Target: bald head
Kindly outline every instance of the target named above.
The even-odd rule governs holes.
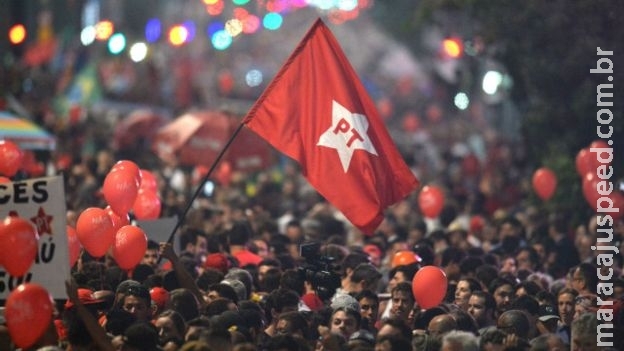
[[[431,336],[439,337],[444,334],[452,330],[457,329],[457,324],[455,320],[451,315],[447,314],[442,314],[434,317],[430,322],[427,328]]]
[[[507,334],[514,334],[524,339],[528,338],[528,333],[530,328],[530,324],[528,318],[524,312],[519,310],[510,310],[501,314],[497,322],[497,328]]]

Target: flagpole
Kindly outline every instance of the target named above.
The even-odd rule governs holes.
[[[201,181],[195,192],[192,196],[185,208],[168,238],[166,243],[171,243],[175,234],[182,224],[192,205],[195,200],[201,192],[205,184],[209,179],[211,175],[229,147],[232,143],[244,125],[246,123],[242,122],[239,125],[218,155],[208,171]],[[159,257],[158,261],[159,263],[162,257]]]

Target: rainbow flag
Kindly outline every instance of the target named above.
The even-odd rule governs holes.
[[[0,140],[9,140],[15,143],[21,148],[25,150],[54,150],[56,146],[56,138],[51,134],[31,121],[19,118],[7,111],[0,111]]]

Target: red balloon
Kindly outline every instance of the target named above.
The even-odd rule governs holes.
[[[102,190],[104,197],[114,212],[120,216],[125,216],[129,212],[133,205],[137,195],[139,186],[138,180],[140,177],[135,174],[131,168],[118,168],[110,171],[105,178]]]
[[[111,168],[110,172],[114,172],[119,170],[132,174],[136,179],[140,187],[141,181],[141,171],[137,164],[132,161],[126,160],[120,160]]]
[[[113,244],[115,237],[115,231],[111,220],[106,210],[98,208],[92,207],[83,211],[79,216],[77,220],[76,229],[77,236],[80,242],[86,251],[94,257],[103,257],[109,248]]]
[[[583,177],[582,184],[582,189],[584,197],[587,202],[589,206],[595,210],[597,209],[597,202],[600,197],[600,194],[598,194],[598,184],[600,180],[598,176],[593,173],[588,173]]]
[[[533,188],[536,193],[541,199],[545,201],[550,199],[554,194],[557,184],[557,180],[556,176],[553,171],[545,167],[543,167],[535,171],[533,175],[532,182]]]
[[[141,179],[139,189],[140,191],[141,189],[156,192],[158,191],[158,184],[156,176],[151,172],[147,170],[143,169],[140,169],[140,177]]]
[[[19,147],[19,146],[12,142],[7,140],[0,140],[0,174],[10,177],[14,176],[20,168],[21,168],[24,154],[22,150]]]
[[[76,230],[71,226],[67,225],[66,227],[68,243],[69,255],[69,259],[70,267],[73,267],[77,261],[79,257],[81,248],[80,243],[77,236]]]
[[[121,227],[131,224],[130,223],[130,219],[128,215],[127,214],[122,216],[117,215],[112,209],[109,205],[105,209],[109,216],[112,222],[115,234]]]
[[[11,182],[11,179],[3,176],[0,176],[0,183],[6,183]]]
[[[112,249],[113,256],[120,268],[127,270],[134,268],[142,259],[147,248],[147,238],[143,230],[136,226],[128,225],[119,229],[116,234],[114,243]]]
[[[576,157],[575,162],[576,169],[578,174],[582,177],[589,173],[596,173],[596,168],[600,165],[596,158],[595,154],[591,153],[589,148],[585,148],[580,150]]]
[[[2,264],[8,273],[16,277],[20,277],[26,274],[34,262],[38,252],[38,241],[39,237],[36,228],[27,220],[19,217],[11,216],[7,216],[0,224],[0,247],[3,248],[2,257]]]
[[[417,262],[421,262],[422,260],[417,254],[412,251],[406,250],[402,251],[399,251],[395,253],[392,259],[391,264],[391,268],[394,268],[398,266],[407,265]]]
[[[608,145],[608,143],[606,141],[602,140],[595,140],[590,144],[589,148],[604,148],[602,149],[612,148],[612,146]]]
[[[414,297],[420,308],[427,309],[434,307],[440,304],[446,295],[448,282],[445,272],[441,269],[435,266],[424,266],[415,275],[412,282],[412,290]]]
[[[156,219],[160,217],[161,209],[161,201],[157,193],[154,192],[141,190],[137,196],[134,204],[132,209],[135,216],[138,220],[151,220]]]
[[[435,186],[429,185],[423,188],[419,194],[418,199],[419,208],[424,215],[429,218],[436,218],[441,212],[443,208],[444,204],[444,195],[441,189]]]
[[[39,285],[34,283],[26,283],[19,286],[13,291],[9,295],[6,301],[5,312],[7,327],[12,341],[19,347],[24,349],[33,345],[44,333],[48,328],[52,320],[53,308],[52,298],[46,289]]]

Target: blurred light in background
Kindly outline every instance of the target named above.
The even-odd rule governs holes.
[[[225,25],[225,29],[230,36],[234,37],[242,33],[243,29],[243,24],[240,20],[236,19],[232,19],[227,21]]]
[[[216,1],[212,4],[207,4],[206,7],[206,11],[209,15],[213,16],[217,16],[221,14],[222,13],[224,8],[224,4],[223,1],[219,0],[220,1]]]
[[[254,87],[259,86],[262,82],[263,80],[263,76],[262,72],[256,69],[252,69],[246,73],[245,78],[246,84],[250,87]]]
[[[208,37],[212,38],[218,31],[221,31],[225,29],[224,23],[223,23],[219,21],[212,21],[208,26],[206,31],[208,36]]]
[[[148,20],[145,27],[145,37],[148,43],[154,43],[159,40],[162,34],[162,25],[160,20],[156,18],[151,18],[153,19]]]
[[[224,50],[231,46],[232,42],[232,37],[224,30],[219,30],[212,36],[211,41],[213,45],[214,48],[218,50]]]
[[[179,46],[183,45],[186,41],[188,37],[188,32],[186,28],[184,26],[180,25],[175,25],[170,29],[168,37],[170,43],[174,46]]]
[[[12,26],[9,31],[9,39],[11,44],[16,45],[23,43],[26,37],[27,31],[26,33],[26,28],[21,24],[17,24],[13,26]]]
[[[80,38],[82,45],[86,46],[90,45],[95,41],[96,37],[96,30],[94,26],[88,26],[84,28],[83,28],[80,35]]]
[[[486,72],[483,78],[482,83],[482,88],[485,93],[489,95],[493,95],[497,93],[501,84],[503,81],[503,76],[501,72],[491,70],[491,71]]]
[[[271,12],[265,15],[263,19],[263,26],[267,29],[272,30],[276,30],[280,28],[283,22],[283,18],[282,17],[279,13]]]
[[[148,52],[148,48],[146,44],[142,42],[139,42],[132,45],[129,51],[129,55],[130,59],[134,62],[139,62],[143,61],[146,57]]]
[[[110,53],[115,55],[120,53],[125,49],[126,45],[126,40],[125,36],[121,33],[116,33],[112,35],[108,41],[108,49]]]
[[[463,52],[463,45],[460,39],[456,38],[447,38],[445,40],[444,38],[442,45],[443,47],[443,51],[446,56],[452,58],[458,58],[462,56]]]
[[[464,92],[459,92],[455,95],[454,99],[454,103],[457,108],[461,110],[464,110],[468,108],[469,104],[469,99],[468,95]]]
[[[248,0],[232,0],[233,3],[237,5],[244,5],[248,3],[250,1]]]
[[[247,34],[251,34],[256,32],[259,29],[260,25],[260,19],[255,15],[249,15],[244,19],[243,24],[243,33]]]
[[[182,26],[186,29],[187,35],[185,41],[187,43],[191,42],[194,40],[196,33],[196,27],[195,23],[191,20],[188,20],[184,22],[183,21]]]
[[[339,10],[344,11],[351,11],[357,8],[358,6],[358,0],[337,0],[338,4],[337,6]]]
[[[111,21],[105,20],[99,22],[95,25],[96,35],[96,40],[103,41],[105,41],[109,39],[114,32],[114,25]]]

